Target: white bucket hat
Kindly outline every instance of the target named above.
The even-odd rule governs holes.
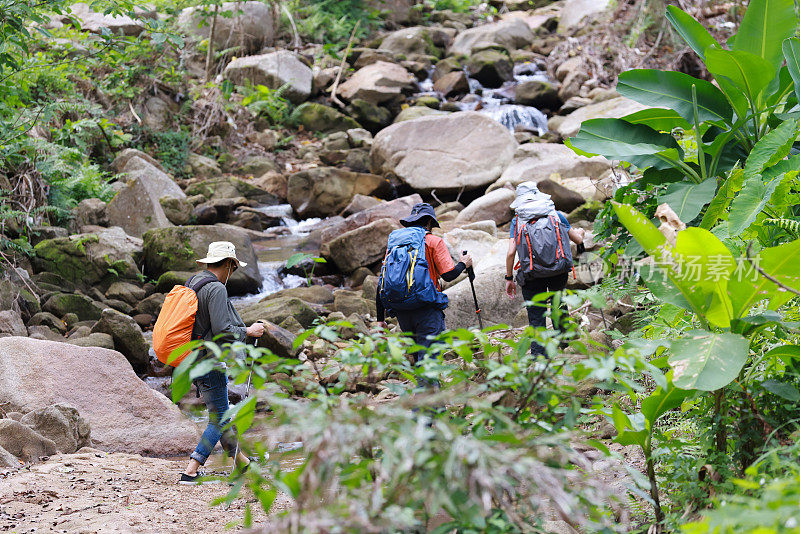
[[[204,264],[212,264],[229,258],[235,260],[240,267],[246,267],[248,263],[240,261],[237,257],[234,244],[230,242],[223,241],[219,242],[213,242],[209,245],[207,257],[202,259],[196,260],[197,263]]]

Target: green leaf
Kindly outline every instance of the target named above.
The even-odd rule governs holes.
[[[710,178],[698,184],[687,182],[679,182],[670,184],[662,194],[658,197],[658,203],[667,203],[684,223],[688,223],[695,219],[705,205],[712,201],[714,197],[716,189],[716,179]]]
[[[785,175],[781,175],[768,181],[764,180],[761,175],[757,174],[746,178],[739,193],[733,200],[729,216],[729,231],[731,235],[738,235],[748,228],[756,219],[771,198],[777,187]]]
[[[689,336],[672,342],[669,361],[674,373],[673,378],[675,386],[682,389],[698,389],[704,391],[714,391],[727,385],[737,377],[749,357],[749,341],[741,335],[729,333],[717,333],[701,330],[688,331]]]
[[[618,434],[613,440],[623,445],[637,445],[644,448],[647,439],[648,433],[645,427],[645,422],[644,417],[640,414],[636,414],[631,418],[621,410],[616,402],[613,406],[610,418]]]
[[[784,399],[792,402],[796,402],[800,401],[800,392],[794,385],[787,383],[774,380],[766,380],[760,384],[764,389]]]
[[[227,411],[223,417],[226,420],[230,419],[230,424],[235,425],[237,434],[240,436],[250,428],[254,420],[257,397],[254,395],[245,400],[241,401]]]
[[[800,359],[800,345],[792,345],[788,344],[776,347],[767,352],[764,356],[764,361],[770,361],[768,360],[777,358],[789,365],[794,359]]]
[[[794,82],[794,88],[796,96],[800,101],[800,39],[795,37],[784,40],[782,47],[788,70]]]
[[[617,90],[620,94],[648,106],[669,108],[674,110],[682,117],[690,122],[694,122],[694,109],[692,91],[692,85],[696,88],[699,121],[724,121],[728,123],[732,121],[733,111],[721,90],[709,82],[680,72],[649,69],[635,69],[620,73]]]
[[[296,253],[289,257],[286,262],[286,268],[290,269],[295,266],[312,257],[309,253]]]
[[[744,170],[747,175],[761,174],[765,168],[774,166],[788,155],[793,144],[797,138],[800,131],[797,120],[787,120],[772,130],[764,136],[756,143],[746,161]]]
[[[793,35],[797,24],[794,0],[751,0],[732,44],[733,50],[742,51],[760,57],[776,70],[782,63],[781,45],[783,41]]]
[[[734,169],[729,174],[726,180],[720,188],[706,211],[700,224],[701,228],[710,229],[721,219],[727,210],[736,194],[741,189],[744,178],[744,173],[742,169]]]
[[[647,398],[641,402],[641,411],[645,417],[649,429],[653,429],[657,420],[665,413],[675,408],[679,407],[686,398],[695,392],[685,389],[680,389],[674,386],[672,382],[668,380],[666,389],[659,387]]]
[[[643,124],[631,124],[621,119],[591,119],[582,123],[579,133],[571,139],[571,145],[587,153],[598,154],[613,158],[626,160],[631,156],[653,155],[671,149],[679,149],[677,142],[671,135],[658,132]]]
[[[682,117],[675,111],[671,109],[657,108],[648,108],[623,117],[621,119],[633,124],[644,124],[658,131],[665,132],[669,132],[676,128],[681,128],[685,130],[691,129],[689,122]]]
[[[704,26],[691,16],[682,10],[675,6],[668,6],[666,16],[667,19],[673,27],[703,61],[705,58],[705,51],[708,47],[713,46],[721,47],[718,42],[708,31]]]
[[[666,243],[666,239],[647,217],[631,206],[612,201],[613,208],[621,224],[625,227],[648,254],[657,257],[661,255],[661,249]]]
[[[714,48],[709,48],[706,52],[706,64],[709,70],[717,79],[726,78],[742,91],[749,101],[754,104],[758,101],[758,97],[774,78],[778,67],[773,67],[769,62],[761,57],[745,51],[732,51]]]
[[[188,355],[178,366],[173,372],[172,377],[171,391],[172,395],[172,401],[177,404],[191,388],[192,380],[190,377],[190,372],[194,363],[198,356],[198,352],[193,352]]]

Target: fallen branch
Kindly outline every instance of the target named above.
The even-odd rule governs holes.
[[[331,90],[331,101],[337,104],[339,107],[344,108],[345,104],[339,100],[336,94],[339,85],[346,61],[351,50],[354,37],[357,30],[360,24],[360,20],[358,20],[355,25],[352,31],[344,54],[335,80]]]

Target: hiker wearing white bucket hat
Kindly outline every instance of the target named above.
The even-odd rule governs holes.
[[[515,216],[511,223],[509,246],[506,261],[506,286],[505,291],[509,297],[514,298],[516,294],[516,285],[519,284],[524,299],[529,302],[538,294],[548,292],[557,292],[565,289],[572,261],[569,239],[577,244],[579,252],[583,249],[584,230],[572,228],[563,212],[557,211],[550,196],[540,191],[536,183],[528,181],[517,186],[515,199],[510,207],[515,211]],[[545,327],[545,306],[553,299],[548,299],[546,303],[539,303],[527,307],[529,324],[534,327]],[[552,241],[548,249],[555,253],[552,263],[545,265],[543,257],[547,255],[535,253],[543,245],[548,250],[547,241]],[[553,306],[551,317],[555,330],[559,329],[561,317],[566,310]],[[544,353],[544,347],[532,342],[531,353]],[[514,273],[516,254],[520,255],[520,269],[515,280]],[[538,243],[535,236],[542,239]],[[541,227],[534,230],[534,225]],[[540,220],[545,224],[538,224]]]
[[[228,297],[226,284],[236,270],[247,265],[237,258],[234,244],[226,241],[210,243],[206,257],[195,261],[205,269],[188,280],[186,286],[197,290],[197,311],[191,338],[220,342],[245,341],[247,337],[260,338],[266,329],[262,323],[255,323],[247,328]],[[228,421],[221,420],[228,409],[228,387],[226,371],[223,365],[194,380],[198,395],[201,396],[209,411],[209,422],[196,448],[191,454],[188,466],[181,475],[180,482],[186,484],[196,483],[204,474],[197,470],[205,463],[218,442],[222,443],[223,449],[231,456],[235,456],[235,467],[245,469],[251,460],[239,450],[235,436],[231,429],[223,430]]]

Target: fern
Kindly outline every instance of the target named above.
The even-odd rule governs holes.
[[[800,237],[800,220],[781,218],[768,218],[763,221],[764,226],[771,226],[779,228],[790,234],[795,238]]]

